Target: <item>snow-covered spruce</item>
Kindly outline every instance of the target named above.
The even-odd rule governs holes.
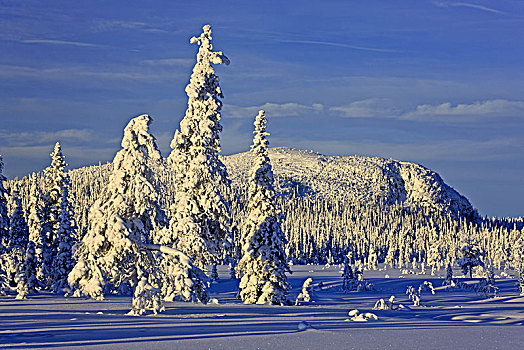
[[[481,252],[479,248],[470,244],[465,244],[461,249],[462,258],[457,261],[457,262],[461,268],[464,275],[470,274],[469,275],[471,279],[474,266],[485,266],[481,259]]]
[[[312,281],[312,278],[307,278],[304,282],[302,286],[301,290],[297,297],[295,301],[295,305],[299,305],[304,302],[309,303],[307,302],[311,302],[312,298],[311,299],[312,289],[311,285]]]
[[[58,232],[65,226],[60,222],[66,216],[71,222],[68,234],[72,236],[76,228],[73,217],[74,215],[72,207],[68,198],[69,178],[65,170],[67,164],[59,142],[57,142],[51,155],[51,165],[44,170],[44,189],[42,215],[43,217],[42,232],[43,238],[42,242],[43,278],[45,286],[52,289],[56,283],[55,279],[57,275],[54,269],[56,266],[55,262],[58,252],[62,233]],[[64,210],[68,213],[64,215],[60,214]],[[64,191],[66,203],[62,204],[64,197]]]
[[[2,174],[4,165],[3,158],[0,154],[0,295],[4,295],[9,287],[6,268],[4,262],[4,256],[9,239],[9,220],[7,206],[7,191],[4,186],[5,176]]]
[[[11,202],[12,212],[9,223],[9,240],[4,257],[5,265],[8,281],[12,286],[16,285],[16,289],[18,293],[18,298],[23,299],[27,294],[29,289],[27,276],[36,274],[36,271],[26,271],[30,266],[25,264],[26,260],[26,251],[29,240],[29,233],[27,224],[18,193],[14,192],[10,196]]]
[[[358,286],[359,282],[357,276],[353,271],[352,267],[351,266],[351,259],[349,256],[345,259],[344,264],[343,272],[342,279],[343,279],[342,284],[342,290],[346,293],[356,290]]]
[[[175,247],[190,256],[201,269],[208,264],[213,263],[221,256],[221,250],[228,241],[230,221],[229,206],[225,199],[224,194],[229,188],[226,169],[219,156],[220,150],[220,142],[219,133],[223,130],[220,121],[223,95],[212,64],[230,63],[227,58],[221,51],[215,52],[211,43],[211,25],[205,25],[201,36],[191,38],[190,42],[199,45],[196,62],[188,85],[185,90],[188,97],[188,106],[185,116],[180,123],[180,130],[176,131],[171,144],[172,151],[167,160],[175,172],[175,195],[174,202],[170,209],[171,215],[169,230],[165,230],[155,241],[159,243]]]
[[[8,239],[9,224],[9,220],[7,206],[7,201],[8,195],[7,191],[4,186],[4,182],[6,179],[4,175],[2,174],[4,165],[3,158],[0,154],[0,255],[2,254],[4,249],[7,245]]]
[[[43,205],[42,194],[38,185],[38,179],[36,173],[33,173],[30,177],[30,188],[29,192],[30,196],[29,201],[28,224],[29,230],[29,239],[34,245],[34,257],[33,257],[35,266],[37,282],[39,286],[44,279],[43,264],[43,249],[46,238],[42,227],[43,221],[42,207]]]
[[[239,286],[239,297],[246,303],[255,304],[288,304],[288,284],[286,274],[289,270],[287,259],[284,251],[285,237],[280,225],[283,217],[275,200],[274,182],[272,169],[268,154],[268,144],[266,128],[266,120],[264,111],[259,111],[254,123],[255,127],[253,142],[251,149],[254,155],[254,163],[250,172],[247,207],[247,215],[243,227],[241,240],[242,246],[242,257],[237,268],[242,277]]]
[[[134,288],[141,282],[141,288],[150,289],[142,283],[150,283],[156,277],[148,275],[148,267],[141,264],[150,264],[153,258],[151,252],[139,248],[143,244],[149,243],[152,232],[163,225],[163,214],[157,203],[157,193],[150,181],[151,171],[148,165],[150,159],[161,159],[155,138],[149,132],[149,125],[152,120],[148,115],[141,115],[132,119],[125,128],[120,150],[116,155],[113,162],[113,170],[106,190],[102,192],[99,199],[94,203],[89,216],[89,228],[75,253],[77,262],[68,278],[70,286],[76,290],[75,295],[88,295],[95,299],[103,299],[104,290],[117,290],[126,286]],[[144,302],[145,307],[154,307],[157,312],[161,307],[155,302],[150,303]],[[144,294],[139,292],[136,297],[143,298]],[[158,291],[157,286],[151,286],[153,291]],[[157,298],[149,292],[148,297]]]
[[[518,272],[519,290],[520,295],[524,295],[524,234],[520,234],[514,243],[512,247],[512,252],[513,260],[512,262],[515,269]]]
[[[162,295],[165,301],[172,301],[176,299],[184,301],[207,303],[209,299],[207,292],[206,286],[208,279],[206,275],[198,268],[194,266],[192,261],[188,256],[177,250],[166,246],[149,244],[144,246],[147,249],[163,253],[161,260],[160,267],[162,283],[161,287]]]
[[[53,260],[52,277],[52,290],[56,293],[66,290],[68,290],[68,276],[72,269],[74,264],[72,253],[74,242],[74,232],[76,229],[76,225],[72,211],[72,206],[69,201],[68,196],[69,191],[68,176],[64,180],[62,191],[62,197],[60,202],[59,219],[58,217],[59,225],[55,236],[55,240],[57,244],[57,250],[56,255]]]

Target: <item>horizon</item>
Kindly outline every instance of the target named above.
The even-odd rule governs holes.
[[[266,109],[271,147],[287,147],[313,151],[329,156],[373,156],[414,162],[437,172],[446,183],[468,199],[482,216],[515,217],[524,216],[524,161],[522,132],[524,128],[524,42],[515,40],[524,34],[524,3],[513,1],[488,2],[408,1],[396,5],[385,1],[370,3],[339,1],[304,5],[294,0],[281,5],[202,2],[198,4],[157,1],[146,4],[130,2],[49,3],[38,1],[0,2],[0,40],[2,47],[0,71],[4,83],[0,89],[0,153],[4,158],[4,175],[11,179],[47,168],[54,143],[60,141],[70,169],[110,162],[119,149],[124,126],[132,117],[147,112],[154,121],[151,128],[165,157],[169,151],[169,143],[185,112],[187,100],[184,90],[194,65],[196,46],[189,44],[190,37],[199,35],[204,24],[213,25],[213,46],[231,59],[231,66],[214,66],[224,92],[221,141],[224,156],[247,151],[251,145],[252,123],[258,109]]]

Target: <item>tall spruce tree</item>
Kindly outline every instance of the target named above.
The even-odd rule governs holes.
[[[4,186],[4,181],[6,181],[6,177],[2,174],[4,165],[3,158],[0,154],[0,255],[2,254],[4,249],[7,245],[9,229],[9,220],[7,206],[7,201],[8,195],[7,191]]]
[[[29,201],[28,225],[29,229],[29,239],[34,245],[35,254],[34,255],[34,261],[36,272],[36,278],[40,283],[44,280],[43,263],[43,250],[45,243],[45,238],[43,228],[43,220],[42,207],[43,205],[42,194],[38,185],[38,178],[35,172],[30,177],[30,188],[29,192],[30,196]]]
[[[12,214],[9,223],[9,241],[6,248],[7,262],[7,274],[9,283],[13,286],[16,286],[18,292],[24,299],[27,292],[28,286],[28,282],[26,278],[26,267],[25,263],[26,259],[26,251],[29,241],[29,232],[21,202],[18,192],[14,191],[11,195],[10,199],[11,199]]]
[[[222,127],[220,123],[222,103],[220,98],[224,97],[212,64],[230,63],[222,52],[215,52],[211,43],[211,25],[205,25],[201,36],[191,38],[190,42],[199,45],[196,62],[188,85],[185,90],[188,96],[188,106],[185,116],[180,123],[180,130],[176,130],[171,146],[172,151],[168,158],[175,174],[175,196],[171,211],[170,229],[165,231],[155,240],[160,243],[175,247],[190,256],[198,267],[204,268],[207,264],[215,263],[220,256],[225,242],[228,243],[230,220],[230,213],[225,194],[230,185],[225,167],[220,158],[220,134]]]
[[[256,117],[254,124],[255,128],[251,151],[254,157],[254,162],[249,174],[249,181],[247,215],[243,227],[242,238],[242,257],[237,268],[242,277],[239,286],[239,296],[245,303],[254,304],[288,304],[288,285],[286,273],[289,269],[284,248],[286,240],[281,228],[282,215],[275,199],[273,172],[268,154],[268,144],[266,128],[266,120],[264,111],[260,111]]]
[[[9,220],[7,206],[7,191],[5,188],[3,182],[7,180],[3,174],[2,175],[4,165],[3,158],[0,154],[0,295],[4,295],[9,287],[8,284],[7,273],[5,265],[5,250],[8,242],[9,226]]]
[[[53,285],[53,262],[57,254],[58,248],[58,244],[57,234],[60,224],[60,204],[62,196],[62,189],[68,185],[64,183],[68,181],[65,171],[67,165],[59,142],[57,142],[51,155],[51,165],[44,170],[44,193],[43,197],[44,201],[43,210],[43,249],[42,247],[44,282],[45,286],[49,288]]]
[[[104,288],[111,288],[115,290],[119,288],[130,287],[135,290],[134,314],[141,314],[139,307],[152,308],[155,312],[161,310],[161,305],[157,302],[160,292],[159,279],[153,255],[149,251],[142,249],[142,245],[150,243],[152,232],[164,224],[163,213],[157,202],[158,194],[152,183],[152,172],[149,165],[152,160],[158,160],[161,156],[154,137],[149,133],[149,126],[152,120],[148,115],[141,115],[132,119],[125,128],[122,143],[122,148],[116,155],[113,161],[113,168],[106,188],[92,207],[89,216],[89,225],[88,230],[75,253],[77,262],[70,274],[68,280],[71,286],[76,290],[75,295],[85,294],[97,299],[103,299]]]
[[[75,232],[77,228],[69,199],[69,180],[66,176],[67,182],[64,180],[64,186],[62,189],[62,197],[60,202],[59,221],[59,225],[55,236],[55,240],[57,244],[57,250],[55,258],[53,260],[52,290],[56,293],[68,288],[68,276],[72,269],[74,264],[72,254],[73,254],[72,250],[74,243]]]

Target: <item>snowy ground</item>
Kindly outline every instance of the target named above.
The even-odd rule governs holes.
[[[375,291],[344,294],[340,290],[340,266],[294,266],[290,280],[293,286],[292,294],[293,298],[298,294],[302,281],[312,276],[314,285],[323,282],[323,289],[314,293],[313,302],[303,306],[279,307],[241,304],[234,296],[238,281],[229,279],[226,267],[219,269],[221,280],[212,286],[211,293],[220,303],[204,305],[176,302],[166,304],[167,312],[154,316],[133,317],[124,315],[130,310],[130,297],[109,297],[103,302],[74,298],[57,297],[51,294],[30,295],[28,300],[15,300],[13,296],[0,297],[0,349],[42,348],[179,349],[227,349],[232,348],[259,349],[353,349],[437,349],[463,348],[480,349],[522,349],[524,345],[524,297],[518,297],[515,278],[497,279],[496,284],[500,289],[500,298],[486,299],[470,291],[447,291],[440,287],[443,277],[413,274],[401,275],[399,270],[366,271],[364,277],[375,285]],[[427,292],[422,294],[421,306],[413,307],[404,292],[409,284],[417,287],[425,280],[431,281],[437,289],[435,296]],[[397,302],[410,307],[401,311],[371,311],[378,298],[386,299],[395,294]],[[348,311],[355,309],[376,313],[378,321],[359,323],[349,321]]]

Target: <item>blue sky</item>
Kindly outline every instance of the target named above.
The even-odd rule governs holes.
[[[524,216],[524,1],[317,1],[257,1],[0,1],[0,152],[4,157],[4,174],[11,178],[43,169],[48,163],[53,144],[59,139],[71,168],[110,161],[118,149],[124,126],[131,117],[148,112],[154,119],[152,130],[166,156],[169,142],[185,111],[187,98],[184,92],[197,51],[188,38],[200,34],[203,24],[213,25],[214,47],[229,56],[232,65],[216,67],[224,93],[222,146],[226,155],[250,149],[252,122],[259,108],[264,108],[268,117],[271,145],[310,149],[329,155],[369,155],[417,162],[438,172],[446,182],[468,197],[483,216]]]

